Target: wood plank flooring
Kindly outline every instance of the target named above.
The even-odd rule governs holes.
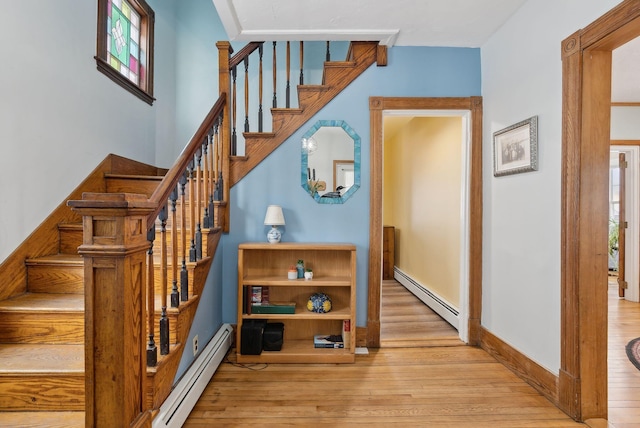
[[[459,338],[458,331],[417,298],[403,286],[395,280],[383,280],[382,284],[381,299],[381,346],[385,348],[392,347],[458,346],[465,345]]]
[[[636,369],[626,356],[625,345],[631,340],[640,336],[640,303],[633,302],[618,298],[618,288],[615,277],[609,277],[609,292],[608,306],[609,310],[608,322],[608,422],[617,428],[640,428],[640,370]]]
[[[305,426],[324,424],[334,427],[361,426],[376,427],[409,426],[432,427],[510,427],[576,427],[585,426],[574,421],[481,349],[461,345],[456,331],[434,314],[422,307],[423,315],[412,314],[427,321],[428,329],[412,327],[409,332],[402,332],[399,326],[413,304],[406,296],[385,302],[386,292],[383,288],[383,348],[369,350],[369,355],[357,355],[355,364],[278,364],[243,366],[235,364],[235,352],[231,353],[226,364],[222,364],[207,387],[185,423],[184,427]],[[410,339],[420,343],[423,347],[396,347],[401,343],[407,344]],[[435,337],[423,336],[426,330],[433,330]],[[402,290],[391,288],[392,294],[403,295]],[[446,341],[447,346],[437,345],[439,341]]]

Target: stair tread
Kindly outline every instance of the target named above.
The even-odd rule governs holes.
[[[60,253],[34,258],[30,258],[25,261],[26,265],[49,264],[61,264],[68,265],[83,266],[83,258],[78,254],[70,254]]]
[[[131,179],[147,180],[160,181],[164,178],[164,176],[156,175],[145,175],[123,174],[105,174],[105,178]]]
[[[48,411],[28,412],[12,411],[10,412],[3,412],[0,426],[5,427],[40,428],[81,428],[85,426],[85,412],[77,411],[60,411],[58,412]]]
[[[58,293],[26,293],[0,302],[0,311],[32,311],[45,310],[51,312],[55,311],[68,312],[80,312],[84,311],[84,294]]]
[[[16,372],[27,373],[68,373],[84,374],[84,344],[0,344],[0,375],[15,374]]]

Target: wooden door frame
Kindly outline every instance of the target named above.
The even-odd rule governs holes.
[[[383,143],[383,111],[388,110],[468,110],[470,114],[470,163],[469,178],[470,182],[469,195],[469,312],[468,326],[469,344],[475,345],[479,343],[482,285],[482,97],[446,98],[378,97],[370,97],[370,228],[369,237],[368,302],[367,336],[366,343],[368,347],[376,348],[380,346],[380,300],[382,273],[382,234],[383,230],[382,213]]]
[[[612,50],[640,35],[640,0],[626,0],[585,28],[576,32],[561,43],[562,65],[562,160],[561,267],[561,364],[558,382],[558,406],[577,420],[607,417],[608,403],[607,386],[607,262],[608,178],[611,104],[611,64]]]

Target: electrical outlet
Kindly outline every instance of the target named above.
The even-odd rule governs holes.
[[[195,356],[198,352],[199,348],[198,345],[198,335],[195,335],[193,339],[192,345],[193,347],[193,355]]]

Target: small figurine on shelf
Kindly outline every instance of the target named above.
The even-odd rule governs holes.
[[[297,279],[297,271],[295,266],[293,265],[291,265],[288,270],[288,278],[289,280],[293,280]]]
[[[312,269],[309,268],[305,270],[304,276],[306,280],[311,280],[313,277],[313,273]]]
[[[297,270],[297,278],[304,278],[304,261],[301,259],[300,258],[297,262],[296,268]]]

